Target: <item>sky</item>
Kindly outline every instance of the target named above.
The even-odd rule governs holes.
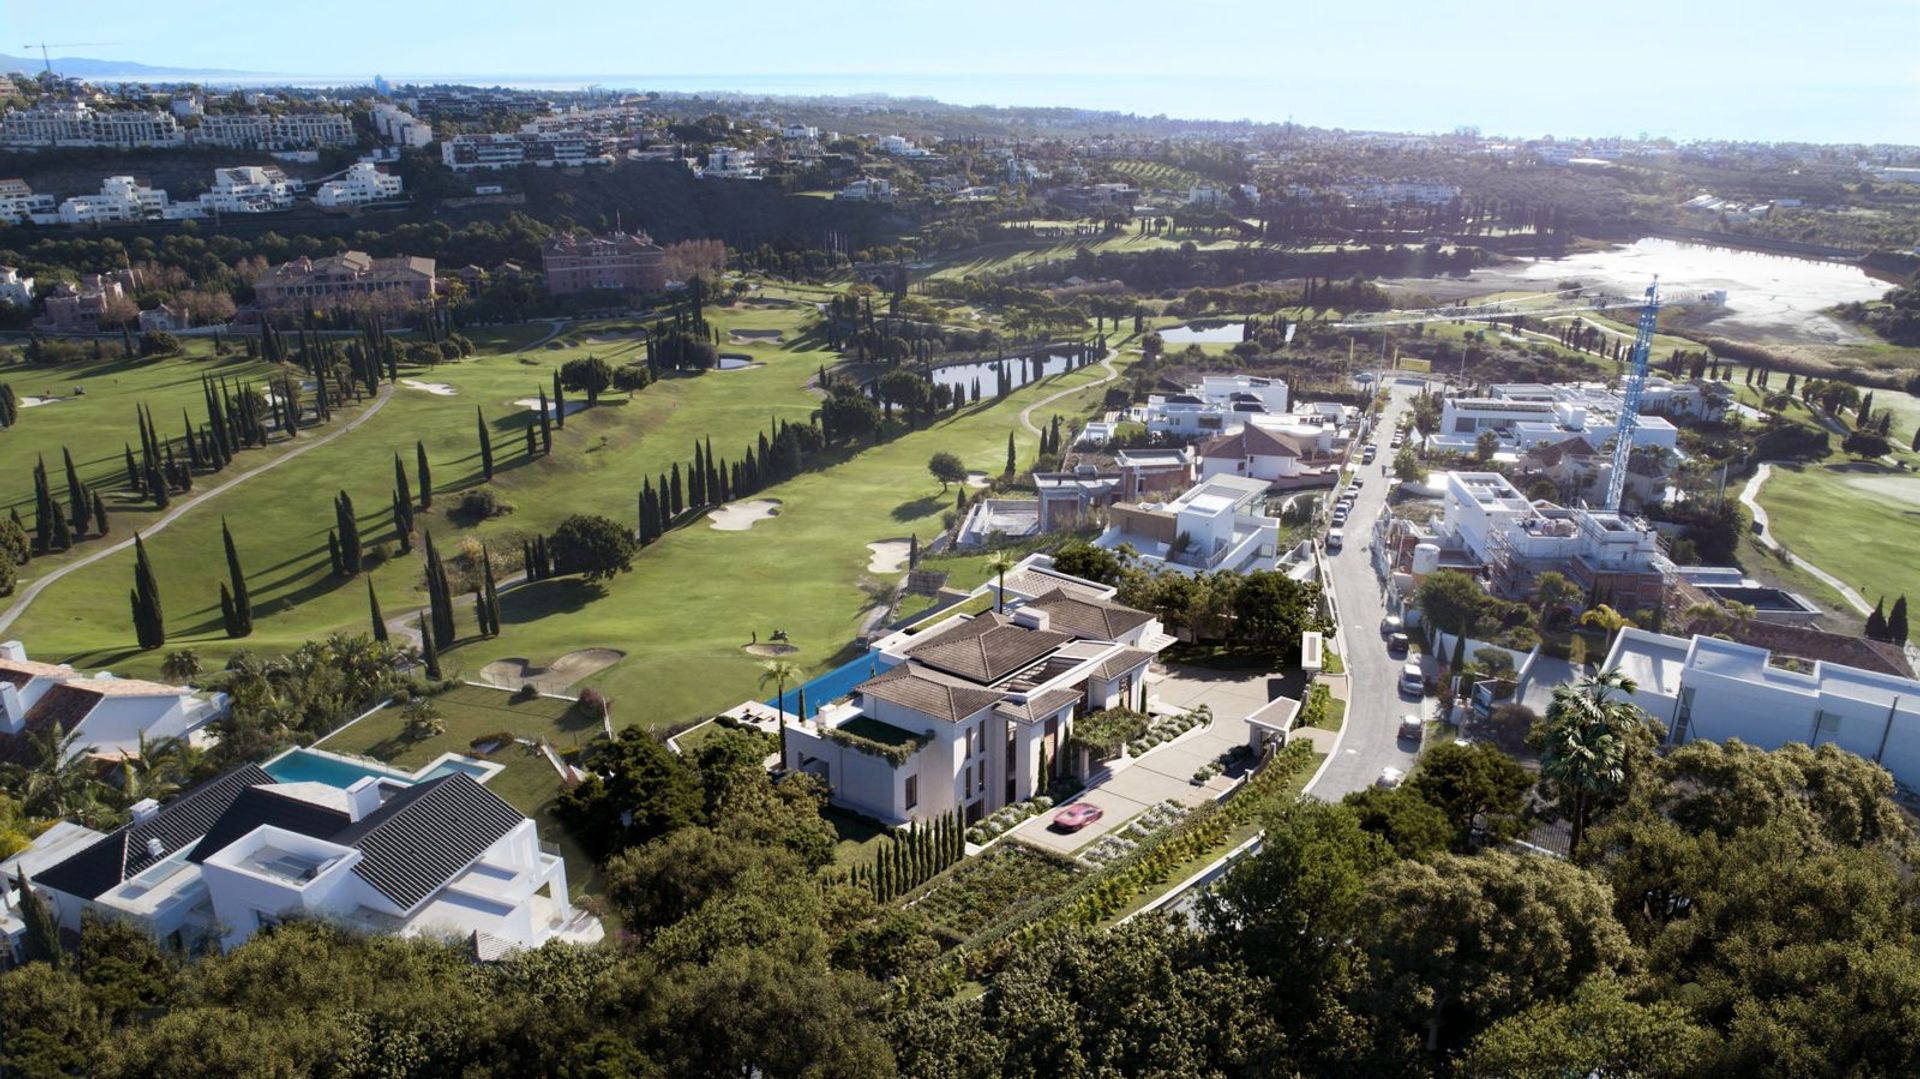
[[[1920,142],[1920,0],[1703,0],[1677,5],[1557,4],[1511,0],[1375,0],[1365,3],[1288,0],[972,0],[966,3],[758,0],[669,5],[653,0],[553,0],[517,5],[419,0],[340,18],[316,18],[314,5],[195,0],[188,15],[155,19],[151,0],[92,0],[82,24],[62,5],[10,3],[0,20],[18,41],[47,40],[53,53],[164,65],[365,80],[377,72],[395,81],[438,77],[662,89],[920,94],[964,104],[1062,105],[1200,118],[1278,120],[1361,129],[1432,131],[1472,124],[1488,134],[1657,135],[1783,140]]]

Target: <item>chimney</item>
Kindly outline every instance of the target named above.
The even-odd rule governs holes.
[[[132,822],[137,823],[144,821],[154,816],[160,808],[159,804],[154,798],[143,798],[129,807]]]
[[[164,845],[159,837],[151,837],[146,842],[146,850],[149,856],[157,859],[162,857],[166,854]]]
[[[23,642],[16,640],[0,641],[0,659],[12,662],[23,662],[27,660],[27,653]]]
[[[378,777],[366,776],[347,789],[346,796],[350,820],[359,821],[380,807],[382,801]]]
[[[0,681],[0,734],[12,735],[20,733],[24,728],[26,709],[18,689],[13,683]]]
[[[1047,631],[1050,627],[1050,613],[1044,609],[1027,606],[1023,606],[1013,612],[1012,619],[1015,624],[1032,630]]]

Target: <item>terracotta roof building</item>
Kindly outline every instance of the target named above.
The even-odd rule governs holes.
[[[598,235],[565,234],[547,241],[542,250],[546,288],[550,294],[563,295],[592,291],[616,291],[630,293],[658,293],[666,287],[665,253],[644,233],[610,232]]]
[[[411,305],[431,301],[436,289],[435,261],[430,258],[404,256],[377,258],[356,250],[315,259],[304,256],[274,267],[253,283],[257,305],[270,310],[322,310],[342,307]]]

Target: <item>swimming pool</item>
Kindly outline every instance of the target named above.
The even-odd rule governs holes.
[[[858,685],[887,667],[880,665],[876,656],[866,654],[805,683],[803,687],[809,713],[830,702],[847,695]],[[799,696],[792,686],[785,693],[787,710],[798,710]],[[764,703],[771,707],[781,707],[777,697],[769,697]]]
[[[315,782],[344,789],[369,776],[410,784],[444,777],[457,772],[463,772],[483,784],[504,766],[448,753],[413,773],[374,762],[310,748],[294,748],[263,765],[264,770],[280,782]]]

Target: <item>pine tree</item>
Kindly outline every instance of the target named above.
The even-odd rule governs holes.
[[[371,576],[366,579],[368,595],[373,640],[384,645],[389,642],[389,632],[385,623]]]
[[[424,611],[419,617],[419,629],[422,641],[421,648],[425,671],[429,679],[436,681],[441,680],[442,674],[438,654],[438,648],[435,642],[436,633],[429,631]]]
[[[224,517],[222,523],[223,542],[229,575],[230,590],[231,618],[226,627],[227,635],[232,638],[240,638],[250,635],[253,625],[250,597],[233,538]]]
[[[432,484],[427,453],[423,442],[417,441],[416,446],[417,471],[419,483],[419,508],[423,510],[430,509],[432,502]]]
[[[1887,631],[1889,640],[1894,644],[1904,646],[1908,639],[1909,628],[1908,621],[1908,611],[1906,598],[1903,593],[1896,600],[1892,607],[1888,618]]]
[[[494,463],[489,433],[481,410],[477,406],[476,416],[480,455],[484,480],[490,481],[494,476]]]

